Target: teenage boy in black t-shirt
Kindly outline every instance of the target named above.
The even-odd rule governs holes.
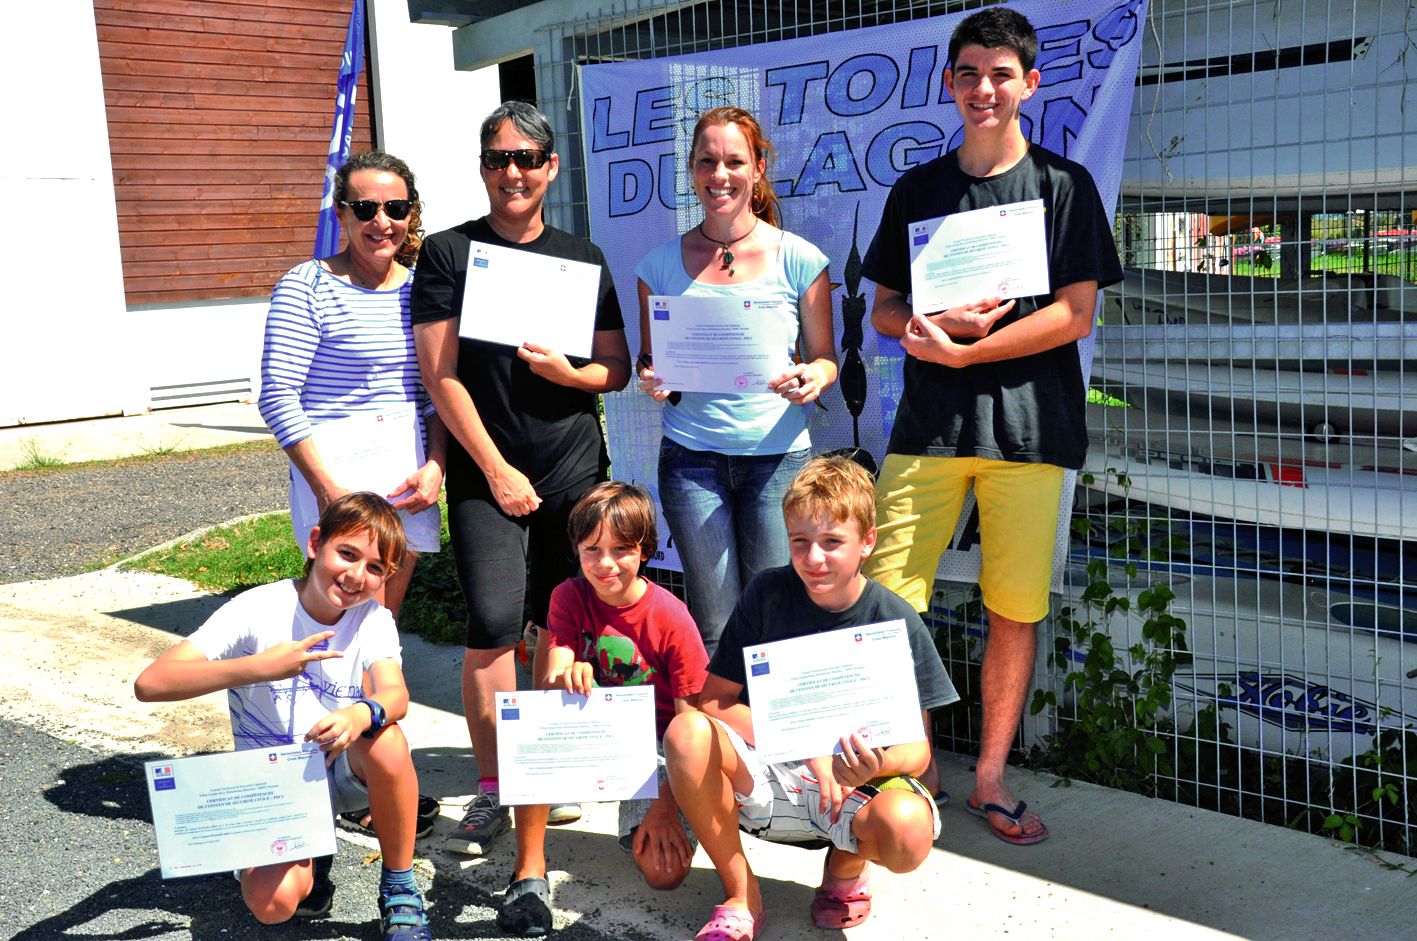
[[[569,510],[586,491],[605,476],[608,460],[596,412],[597,395],[625,387],[631,365],[617,295],[602,253],[593,243],[543,224],[542,203],[559,167],[550,124],[534,106],[515,101],[502,104],[482,123],[481,174],[491,207],[488,216],[430,236],[423,244],[415,271],[411,302],[414,337],[423,382],[451,436],[447,464],[448,525],[459,580],[469,613],[461,684],[465,715],[480,776],[478,793],[445,846],[454,851],[480,856],[511,823],[507,810],[500,805],[493,693],[516,688],[514,650],[528,623],[544,625],[552,589],[576,572],[576,560],[565,536]],[[560,352],[529,343],[516,348],[459,337],[466,276],[473,241],[601,266],[599,294],[590,360],[571,360]],[[551,301],[536,283],[527,283],[518,309],[466,311],[470,317],[537,318]],[[573,807],[552,809],[552,822],[567,822],[580,814]]]
[[[892,188],[877,232],[864,261],[863,274],[877,284],[871,322],[882,335],[898,339],[905,353],[904,387],[877,489],[879,541],[866,572],[922,611],[927,608],[940,556],[947,546],[971,483],[979,506],[982,559],[979,581],[990,622],[982,670],[983,722],[975,787],[965,807],[986,819],[995,835],[1011,844],[1035,843],[1047,837],[1047,828],[1005,786],[1004,770],[1033,672],[1036,623],[1047,613],[1056,527],[1064,470],[1081,468],[1087,442],[1084,413],[1086,387],[1076,345],[1093,327],[1098,289],[1121,280],[1121,271],[1103,205],[1085,168],[1028,142],[1021,128],[1019,107],[1038,89],[1037,34],[1021,13],[997,6],[966,17],[951,38],[945,82],[964,121],[961,147],[905,173]],[[942,311],[915,311],[910,304],[908,224],[950,214],[1042,198],[1051,294],[1003,301],[992,296]]]

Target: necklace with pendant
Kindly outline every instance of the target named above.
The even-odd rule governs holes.
[[[722,255],[720,271],[726,270],[731,277],[735,274],[733,266],[735,255],[731,248],[731,246],[745,239],[755,231],[759,220],[755,217],[754,223],[749,230],[739,237],[725,241],[721,241],[708,236],[703,229],[703,221],[695,228],[702,238],[720,247]]]

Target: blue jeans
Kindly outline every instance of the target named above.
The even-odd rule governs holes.
[[[807,449],[782,454],[735,456],[689,449],[667,439],[662,439],[658,468],[659,499],[684,570],[689,606],[711,658],[724,627],[745,586],[757,572],[789,563],[789,546],[780,504],[786,489],[811,456]]]

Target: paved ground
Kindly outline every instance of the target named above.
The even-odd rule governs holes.
[[[0,696],[0,873],[0,937],[142,939],[373,938],[374,863],[370,841],[341,832],[335,912],[330,920],[259,931],[241,908],[234,881],[218,878],[160,881],[139,767],[143,758],[230,747],[222,696],[178,704],[143,705],[131,699],[131,681],[148,659],[195,626],[219,601],[178,580],[149,573],[101,572],[0,586],[0,662],[7,663],[5,695]],[[878,876],[876,914],[850,933],[816,931],[805,916],[819,874],[821,855],[750,841],[751,860],[764,879],[772,941],[996,938],[1123,938],[1390,939],[1411,937],[1417,861],[1354,852],[1322,838],[1085,785],[1054,789],[1049,776],[1015,772],[1014,786],[1044,813],[1054,836],[1036,847],[1007,847],[955,804],[945,810],[943,831],[929,860],[915,874]],[[415,700],[406,722],[424,792],[444,799],[446,819],[418,848],[438,938],[497,938],[490,907],[509,876],[513,848],[508,840],[479,862],[443,853],[439,845],[476,777],[456,692],[461,651],[407,638],[404,661]],[[692,936],[716,898],[717,882],[702,853],[685,887],[666,895],[644,889],[613,843],[614,807],[596,805],[581,824],[552,833],[549,843],[559,932],[568,941],[674,941]],[[941,755],[943,783],[960,798],[968,791],[968,758]]]
[[[104,464],[87,464],[49,470],[0,473],[0,583],[78,573],[91,568],[96,560],[124,558],[183,534],[249,514],[287,507],[287,458],[271,441],[228,450],[190,452]]]

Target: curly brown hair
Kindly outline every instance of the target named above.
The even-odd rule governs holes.
[[[416,260],[422,243],[421,202],[417,192],[415,176],[405,161],[390,154],[375,150],[352,155],[336,172],[333,199],[337,206],[347,198],[349,178],[353,173],[364,170],[374,170],[392,173],[404,180],[412,208],[407,218],[408,228],[405,240],[397,252],[396,261],[410,268]]]

